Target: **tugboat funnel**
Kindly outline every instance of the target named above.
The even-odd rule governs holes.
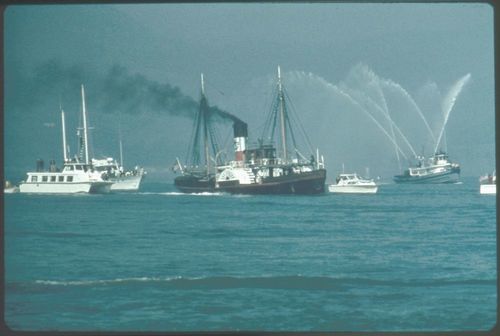
[[[235,154],[235,160],[243,162],[245,160],[244,153],[246,149],[246,140],[248,136],[247,124],[241,121],[235,121],[233,125],[234,136]]]

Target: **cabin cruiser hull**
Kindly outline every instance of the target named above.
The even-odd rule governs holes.
[[[457,183],[459,179],[460,172],[460,168],[453,168],[443,172],[434,173],[430,173],[425,175],[398,175],[394,176],[394,182],[399,183],[434,184]]]
[[[238,180],[223,181],[219,181],[216,187],[216,190],[236,194],[302,194],[307,195],[324,193],[325,189],[326,169],[319,169],[314,171],[268,178],[262,180],[262,183],[240,184]]]
[[[186,193],[195,193],[210,192],[214,192],[215,186],[215,178],[211,175],[208,179],[206,175],[202,177],[193,175],[183,175],[175,178],[174,183],[175,187],[180,191]]]
[[[17,187],[11,187],[9,188],[4,188],[4,193],[15,193],[19,192],[19,188]]]
[[[114,178],[110,178],[109,180],[113,183],[111,186],[111,191],[138,191],[142,180],[143,178],[143,174],[139,174],[141,175],[130,176],[126,176]]]
[[[338,185],[329,185],[328,188],[330,193],[351,193],[372,194],[377,193],[378,189],[378,186],[374,185],[358,185],[354,186]]]
[[[30,193],[53,194],[62,194],[85,193],[92,193],[96,194],[105,193],[109,193],[111,186],[111,182],[103,181],[97,182],[78,182],[70,183],[66,182],[64,183],[42,182],[35,183],[27,182],[20,183],[19,190],[22,193]]]
[[[496,196],[496,184],[481,184],[480,187],[480,194],[495,194]]]

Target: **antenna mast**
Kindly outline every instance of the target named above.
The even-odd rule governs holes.
[[[287,162],[287,156],[286,135],[285,115],[284,104],[284,97],[282,88],[281,77],[280,67],[278,64],[278,94],[280,110],[281,132],[283,151],[283,157],[285,162]]]
[[[60,103],[61,116],[62,128],[63,146],[63,154],[64,162],[66,162],[68,161],[67,156],[67,148],[66,139],[65,120],[65,115],[61,105]]]
[[[83,84],[81,85],[82,103],[83,122],[84,136],[85,158],[85,164],[89,164],[88,142],[88,132],[87,128],[86,111],[85,101],[84,88]]]
[[[204,80],[203,73],[201,73],[201,90],[200,109],[200,113],[203,121],[204,141],[205,160],[206,164],[207,171],[207,175],[209,175],[210,171],[210,161],[208,143],[208,126],[207,124],[208,120],[207,119],[208,117],[206,109],[208,103],[206,102],[204,84]]]

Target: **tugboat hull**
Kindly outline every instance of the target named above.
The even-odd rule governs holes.
[[[190,175],[184,175],[178,177],[174,179],[174,184],[179,191],[186,193],[195,193],[210,192],[214,192],[215,186],[215,178],[211,176],[210,178]]]
[[[396,183],[405,183],[428,184],[436,184],[457,183],[459,179],[460,169],[458,168],[454,168],[446,172],[433,173],[419,176],[401,175],[397,175],[393,178]]]
[[[325,189],[326,169],[320,169],[314,171],[297,174],[293,174],[265,179],[260,183],[240,184],[238,180],[218,182],[216,189],[225,192],[236,194],[302,194],[307,195],[324,193]]]

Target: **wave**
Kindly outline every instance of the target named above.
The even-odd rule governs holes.
[[[233,277],[229,276],[190,278],[178,276],[176,277],[135,277],[127,278],[87,280],[36,280],[34,284],[45,286],[97,286],[142,284],[149,285],[153,284],[167,287],[173,289],[224,289],[247,288],[274,289],[321,290],[336,290],[348,287],[367,287],[378,286],[401,287],[418,287],[439,286],[460,285],[464,286],[473,285],[496,285],[496,279],[420,279],[398,280],[387,280],[363,278],[345,277],[334,278],[332,277],[309,277],[297,275],[297,276],[240,277]]]

